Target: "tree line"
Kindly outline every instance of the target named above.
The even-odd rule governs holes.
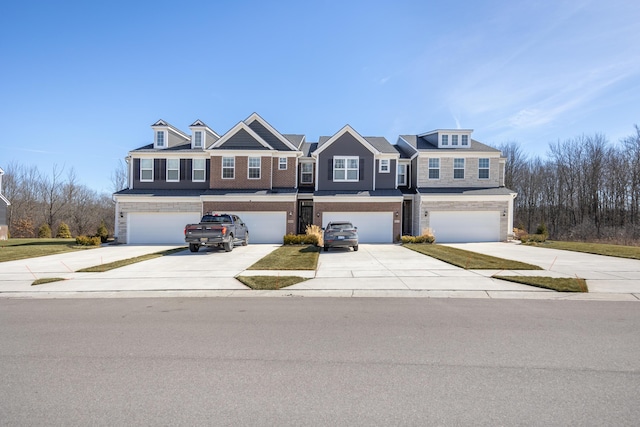
[[[14,162],[6,166],[3,181],[3,194],[11,203],[7,208],[7,223],[11,237],[16,238],[20,237],[29,238],[38,237],[40,231],[47,227],[55,238],[59,230],[64,230],[64,223],[68,227],[70,234],[75,237],[81,235],[95,235],[100,226],[104,225],[112,236],[114,228],[114,204],[110,194],[100,194],[80,183],[74,170],[54,165],[50,174],[43,174],[35,166],[27,166]],[[122,181],[122,168],[116,170],[112,176],[113,186],[121,188],[125,185]]]
[[[549,144],[546,158],[530,157],[522,151],[520,146],[514,142],[504,144],[498,147],[506,158],[505,185],[519,194],[514,203],[514,226],[533,233],[540,224],[546,225],[550,238],[561,240],[607,241],[624,244],[637,244],[640,240],[640,129],[636,124],[635,132],[613,144],[603,134],[585,135]]]

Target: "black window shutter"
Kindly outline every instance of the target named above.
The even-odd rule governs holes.
[[[331,181],[332,179],[333,181],[333,160],[334,159],[330,158],[328,160],[328,177],[327,179]]]
[[[140,180],[141,176],[140,161],[140,159],[136,158],[134,160],[134,179],[136,180]]]
[[[165,179],[166,167],[166,160],[164,159],[154,159],[154,180],[157,181],[161,181]]]
[[[364,166],[365,160],[364,158],[360,158],[359,161],[359,181],[363,181],[364,179]]]
[[[190,165],[191,159],[180,159],[180,181],[190,180],[191,178],[191,169]]]

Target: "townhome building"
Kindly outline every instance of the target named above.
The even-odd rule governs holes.
[[[331,136],[322,136],[316,141],[307,141],[305,135],[281,133],[255,112],[221,136],[198,119],[186,134],[162,119],[152,125],[153,143],[128,152],[127,160],[129,177],[128,188],[113,194],[116,205],[116,236],[121,243],[182,243],[184,224],[198,221],[201,215],[208,212],[227,212],[239,215],[249,227],[250,241],[254,243],[280,243],[286,233],[304,233],[308,225],[315,224],[321,227],[334,220],[350,220],[357,226],[361,242],[390,243],[398,240],[402,234],[418,235],[430,228],[440,242],[505,240],[511,229],[514,192],[504,188],[504,161],[499,151],[471,139],[471,130],[439,130],[420,135],[402,135],[394,145],[383,137],[363,136],[347,124]]]

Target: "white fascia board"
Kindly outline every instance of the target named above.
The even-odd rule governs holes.
[[[175,196],[134,195],[114,194],[114,199],[119,203],[124,206],[126,206],[126,203],[176,203],[180,202],[185,203],[198,203],[201,201],[200,196],[187,196],[183,197]]]
[[[312,154],[313,157],[315,157],[323,151],[329,146],[343,135],[348,132],[359,142],[366,148],[375,155],[380,154],[380,152],[376,149],[363,137],[357,132],[349,125],[345,125],[344,127],[335,134],[320,147],[315,150]]]
[[[238,131],[242,129],[249,133],[252,137],[258,141],[261,145],[270,150],[275,150],[273,148],[250,128],[248,127],[246,123],[241,121],[237,124],[230,130],[226,133],[212,145],[208,148],[211,149],[218,148],[235,135]]]
[[[313,198],[314,202],[323,203],[349,203],[347,204],[356,203],[379,203],[400,202],[404,199],[402,195],[398,196],[315,196],[314,194]]]
[[[167,121],[160,120],[155,124],[151,126],[154,131],[159,130],[170,130],[182,137],[188,140],[190,137],[185,133],[180,130],[174,126],[170,125]],[[157,124],[161,122],[164,124]]]
[[[473,132],[473,129],[436,129],[431,131],[416,135],[419,137],[422,137],[433,134],[437,133],[458,134],[469,134]]]
[[[411,150],[413,153],[409,160],[413,160],[415,158],[419,155],[419,151],[409,143],[401,136],[398,137],[398,142],[400,142]]]
[[[438,150],[422,151],[418,154],[420,158],[466,158],[464,159],[473,158],[500,158],[500,153],[480,151],[470,151],[467,149],[463,149],[455,151],[446,151]]]
[[[275,152],[272,152],[272,157],[276,158],[283,157],[299,157],[303,154],[302,153],[298,151],[291,152],[287,151],[283,152],[284,151],[279,151]]]
[[[400,157],[399,153],[380,153],[375,156],[376,159],[399,159]]]
[[[462,203],[469,202],[481,202],[502,201],[506,202],[514,199],[517,193],[512,193],[504,195],[472,195],[450,194],[449,195],[443,194],[432,195],[430,194],[421,194],[417,194],[420,198],[421,202],[451,202],[453,201]]]
[[[11,204],[7,198],[1,194],[0,195],[0,199],[1,199],[5,202],[7,206],[11,205]]]
[[[202,151],[197,150],[185,152],[186,151],[175,151],[159,150],[161,151],[147,152],[137,152],[131,156],[132,158],[157,159],[174,158],[185,159],[202,158],[207,159],[210,157],[209,153]]]
[[[206,153],[211,157],[269,157],[274,157],[273,151],[258,150],[215,150]]]
[[[271,194],[267,195],[245,194],[210,195],[203,195],[197,200],[204,202],[248,202],[254,203],[265,202],[295,202],[297,198],[296,193],[285,195],[277,195]]]
[[[294,150],[299,150],[279,132],[274,128],[265,120],[258,114],[254,112],[254,113],[245,120],[244,121],[247,125],[256,120],[258,121],[274,135],[283,143],[288,147]]]

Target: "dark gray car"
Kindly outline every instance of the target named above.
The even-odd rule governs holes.
[[[329,248],[348,248],[352,247],[354,251],[358,251],[358,238],[357,227],[354,227],[352,223],[347,221],[335,221],[329,223],[324,229],[323,239],[324,241],[324,251],[328,251]]]

